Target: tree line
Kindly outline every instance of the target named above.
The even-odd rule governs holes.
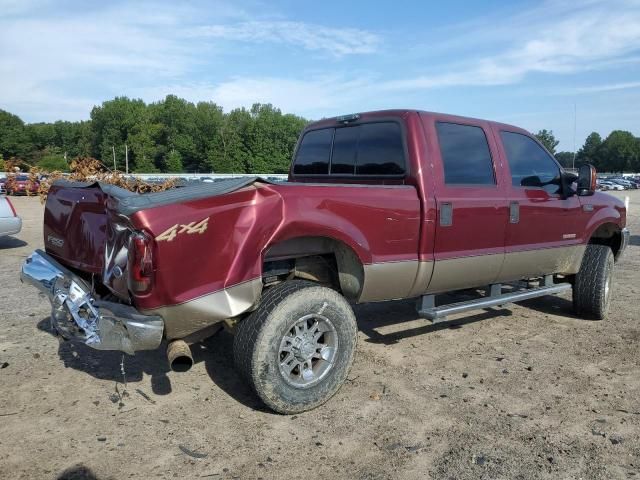
[[[598,171],[611,173],[618,172],[640,172],[640,138],[634,136],[630,131],[614,130],[603,140],[599,133],[593,132],[588,135],[583,145],[576,153],[574,158],[574,153],[565,151],[555,152],[559,143],[555,138],[552,131],[546,130],[540,130],[536,135],[539,141],[553,154],[563,167],[570,168],[575,164],[576,168],[585,163],[589,163],[595,166]]]
[[[110,168],[125,170],[125,158],[128,157],[129,171],[143,173],[165,172],[268,173],[287,173],[297,137],[309,120],[295,115],[285,114],[270,104],[254,104],[250,109],[238,108],[225,113],[221,107],[212,102],[193,103],[169,94],[164,100],[148,104],[141,100],[117,97],[93,108],[89,120],[76,122],[62,121],[25,124],[19,117],[0,109],[0,171],[4,170],[3,159],[24,162],[25,166],[36,165],[47,171],[66,171],[71,160],[77,157],[94,157]],[[640,171],[640,140],[629,131],[614,130],[604,140],[596,131],[590,134],[575,155],[575,166],[590,162],[603,172]],[[565,151],[555,152],[559,143],[550,130],[541,130],[535,135],[564,167],[573,167],[575,154]]]
[[[225,113],[221,107],[211,102],[192,103],[170,94],[164,100],[149,104],[141,100],[117,97],[91,109],[90,120],[76,122],[62,121],[26,124],[16,115],[0,110],[0,159],[22,161],[27,165],[36,165],[46,170],[67,170],[70,160],[77,157],[94,157],[110,168],[115,168],[124,172],[127,156],[129,171],[142,173],[167,172],[172,173],[193,172],[240,173],[287,173],[293,151],[299,134],[308,121],[296,115],[286,114],[269,104],[254,104],[250,109],[238,108]]]

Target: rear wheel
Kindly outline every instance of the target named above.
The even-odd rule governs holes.
[[[273,287],[266,292],[258,309],[240,323],[234,342],[234,360],[237,368],[247,379],[258,396],[272,409],[280,413],[290,414],[309,410],[322,404],[334,395],[345,380],[352,365],[357,339],[357,327],[354,314],[348,302],[336,291],[307,281],[289,281]]]
[[[612,291],[612,279],[614,264],[614,257],[611,248],[605,245],[589,244],[586,249],[579,272],[576,274],[573,289],[573,304],[575,313],[585,319],[601,320],[606,317],[609,307]]]

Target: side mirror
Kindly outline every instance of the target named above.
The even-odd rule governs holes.
[[[595,167],[589,164],[585,164],[579,167],[577,186],[577,194],[580,196],[588,196],[593,195],[596,189],[596,179],[597,181],[596,171]]]

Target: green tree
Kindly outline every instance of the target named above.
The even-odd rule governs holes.
[[[583,146],[578,151],[576,155],[576,165],[587,163],[592,164],[598,169],[602,168],[602,160],[601,156],[602,140],[601,136],[597,132],[593,132],[588,135]]]
[[[219,135],[215,137],[215,143],[208,152],[208,161],[211,166],[213,171],[217,173],[249,173],[248,167],[249,161],[249,153],[247,149],[245,140],[249,126],[251,122],[251,114],[244,108],[239,108],[232,111],[225,115],[223,123],[218,131]]]
[[[215,171],[213,159],[221,145],[221,133],[223,129],[225,120],[225,116],[221,107],[211,102],[200,102],[196,105],[195,114],[195,122],[197,131],[195,139],[198,163],[197,167],[198,171]]]
[[[135,128],[144,116],[147,106],[142,100],[132,100],[126,97],[117,97],[112,100],[104,102],[101,106],[94,107],[91,112],[93,147],[93,154],[108,166],[113,166],[113,150],[116,150],[116,167],[119,171],[124,169],[124,147],[130,133],[135,133]]]
[[[171,150],[166,157],[165,164],[165,168],[166,172],[173,173],[181,173],[184,171],[183,168],[182,157],[180,153],[176,150]]]
[[[42,122],[25,125],[19,117],[0,110],[0,154],[7,158],[17,158],[31,164],[48,165],[52,168],[62,166],[60,157],[69,159],[79,156],[93,156],[112,167],[114,149],[118,169],[123,170],[125,166],[125,143],[128,147],[130,171],[151,172],[162,170],[201,172],[209,171],[237,173],[287,173],[299,132],[307,122],[303,118],[283,113],[269,104],[255,104],[251,109],[239,108],[225,113],[221,107],[212,102],[200,102],[196,105],[173,95],[168,95],[165,99],[148,105],[141,100],[118,97],[93,107],[89,121],[72,122],[58,121],[51,123]]]
[[[130,169],[140,173],[151,173],[159,171],[158,164],[161,159],[159,156],[159,139],[162,125],[152,122],[150,113],[147,108],[137,121],[128,136],[127,140],[127,144],[130,150]]]
[[[559,143],[555,138],[551,130],[542,129],[535,134],[536,138],[540,141],[551,154],[555,154],[555,149]]]
[[[17,116],[0,109],[0,153],[5,158],[16,157],[25,158],[33,149],[33,145],[22,120]]]
[[[167,156],[170,151],[175,150],[180,154],[183,164],[187,171],[198,171],[200,164],[204,159],[204,153],[198,151],[196,143],[197,131],[195,117],[196,109],[195,105],[174,95],[168,95],[163,101],[150,105],[152,122],[162,125],[159,141],[161,145],[160,151],[161,155]]]
[[[640,145],[637,138],[634,137],[632,133],[627,131],[615,130],[606,138],[599,150],[601,155],[601,170],[605,171],[614,172],[635,171],[640,165]]]

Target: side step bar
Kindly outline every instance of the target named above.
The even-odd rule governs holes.
[[[446,321],[446,316],[471,310],[482,309],[521,301],[546,295],[555,294],[570,290],[573,286],[569,283],[565,283],[551,284],[546,278],[545,286],[538,287],[507,293],[499,293],[501,290],[501,285],[491,285],[490,294],[491,295],[472,300],[449,304],[435,307],[435,295],[424,295],[419,301],[418,312],[421,317],[432,321],[434,324]]]

